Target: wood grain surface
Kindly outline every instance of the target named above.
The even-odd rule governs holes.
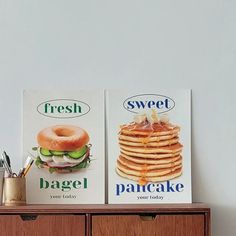
[[[54,236],[52,235],[60,236],[85,236],[85,216],[75,215],[39,215],[34,219],[30,220],[30,218],[25,218],[28,220],[24,220],[18,215],[0,215],[0,235],[3,236]]]
[[[204,236],[204,215],[163,215],[157,216],[152,220],[145,220],[141,219],[138,215],[112,215],[108,216],[92,216],[92,236],[109,236],[113,235],[118,236]]]
[[[139,213],[144,212],[168,213],[172,212],[176,213],[189,212],[193,213],[196,212],[210,212],[210,209],[205,204],[199,203],[194,203],[190,204],[133,204],[91,204],[85,205],[87,204],[57,205],[50,205],[52,204],[44,205],[36,205],[14,206],[0,206],[0,213],[35,213],[41,214],[48,213]]]
[[[36,205],[14,206],[0,206],[0,236],[42,236],[52,235],[61,236],[71,236],[69,235],[78,236],[140,236],[210,236],[210,209],[207,205],[199,203],[191,204],[118,204],[110,205],[106,204],[72,205]]]

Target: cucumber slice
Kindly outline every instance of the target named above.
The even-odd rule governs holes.
[[[49,150],[44,148],[40,148],[40,153],[45,156],[52,156],[52,154]]]
[[[76,151],[71,151],[67,153],[69,157],[76,159],[80,158],[86,154],[87,150],[87,146],[85,146],[80,149]]]
[[[65,154],[67,153],[64,151],[60,151],[50,150],[51,153],[56,156],[61,156]]]

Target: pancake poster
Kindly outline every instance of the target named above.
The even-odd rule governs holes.
[[[105,183],[104,135],[104,91],[84,90],[52,90],[48,91],[38,90],[29,90],[23,92],[23,154],[24,160],[30,155],[34,157],[34,162],[27,176],[27,203],[32,204],[87,204],[92,203],[101,204],[105,202]]]
[[[169,90],[140,91],[117,91],[113,90],[107,91],[106,97],[107,103],[107,120],[108,172],[108,201],[113,204],[124,203],[191,203],[192,199],[191,194],[191,90]]]

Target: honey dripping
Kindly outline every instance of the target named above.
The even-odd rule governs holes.
[[[139,178],[139,182],[138,180],[140,186],[146,185],[148,181],[147,180],[147,170],[148,172],[147,164],[144,164],[142,167],[141,173],[140,171],[141,177]]]

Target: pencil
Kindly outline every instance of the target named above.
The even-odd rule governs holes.
[[[32,165],[34,161],[33,159],[26,167],[23,172],[22,176],[24,176],[25,177]]]

